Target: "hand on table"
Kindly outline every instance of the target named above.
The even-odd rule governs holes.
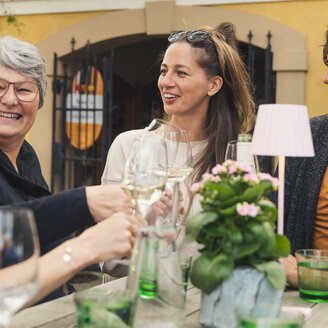
[[[298,288],[298,283],[297,264],[296,259],[293,255],[289,255],[288,257],[280,259],[280,261],[283,267],[284,271],[286,275],[287,283],[291,286],[295,288]]]

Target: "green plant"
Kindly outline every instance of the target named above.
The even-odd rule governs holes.
[[[4,15],[5,17],[6,15],[6,21],[8,25],[9,26],[13,26],[18,30],[16,31],[20,34],[22,33],[21,29],[24,25],[24,24],[20,22],[17,18],[11,11],[7,9],[7,5],[12,2],[14,2],[14,0],[7,1],[3,0],[0,0],[1,5]]]
[[[232,272],[236,266],[251,266],[264,273],[273,286],[277,289],[283,289],[285,284],[285,276],[282,268],[277,260],[290,254],[290,245],[288,239],[284,236],[275,234],[275,223],[277,215],[277,208],[272,202],[264,198],[266,194],[277,189],[278,180],[265,173],[253,174],[250,165],[237,163],[229,160],[221,165],[216,165],[210,173],[204,174],[202,181],[193,185],[191,191],[201,196],[202,211],[188,219],[186,230],[187,239],[196,241],[204,246],[201,250],[201,254],[194,262],[191,273],[191,280],[194,285],[206,293],[209,293],[221,284]]]

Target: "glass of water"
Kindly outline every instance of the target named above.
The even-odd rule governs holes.
[[[38,288],[38,261],[40,252],[36,226],[35,225],[33,212],[29,209],[23,208],[14,208],[10,209],[1,209],[0,212],[0,327],[9,327],[12,315],[16,312],[36,295]]]
[[[74,298],[77,310],[77,320],[79,328],[104,327],[113,327],[124,328],[132,326],[131,303],[128,293],[123,290],[109,292],[103,289],[93,288],[76,293]]]

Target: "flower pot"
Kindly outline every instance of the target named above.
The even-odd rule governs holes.
[[[257,310],[257,305],[261,305],[263,310],[263,304],[270,304],[270,315],[274,314],[272,311],[279,313],[282,299],[283,291],[277,290],[270,284],[263,273],[249,267],[236,268],[228,279],[223,282],[222,284],[209,294],[202,293],[202,298],[200,314],[200,322],[204,328],[235,328],[238,326],[237,317],[237,310],[242,309],[244,314],[251,313]],[[261,315],[269,315],[265,313],[258,313]]]

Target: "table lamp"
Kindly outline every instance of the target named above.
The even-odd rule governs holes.
[[[296,157],[314,157],[314,152],[312,138],[308,116],[307,107],[303,105],[283,104],[267,104],[259,106],[255,127],[252,140],[252,152],[254,155],[279,156],[279,160],[278,165],[279,169],[278,208],[278,217],[277,232],[282,235],[284,231],[284,192],[285,156]]]

